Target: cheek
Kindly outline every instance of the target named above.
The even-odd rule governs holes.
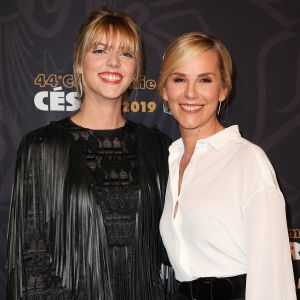
[[[168,103],[174,102],[180,100],[183,96],[183,90],[180,86],[176,86],[167,83],[164,89],[164,99],[168,101],[170,102]]]
[[[137,66],[136,62],[132,63],[131,63],[128,69],[129,71],[130,69],[130,74],[133,78],[136,74],[137,72]]]
[[[167,102],[168,100],[169,106],[172,106],[176,100],[176,95],[174,95],[174,92],[170,91],[165,91],[164,96],[164,98]]]
[[[82,68],[83,72],[83,73],[88,74],[89,72],[90,71],[94,69],[95,67],[95,63],[93,63],[89,60],[88,59],[84,61],[83,64]]]
[[[132,78],[135,79],[137,75],[138,69],[137,64],[136,66],[136,62],[133,66],[131,76],[132,74]],[[142,75],[141,73],[140,76]]]
[[[223,101],[226,96],[226,89],[225,87],[224,89],[222,84],[218,84],[220,85],[217,85],[215,89],[216,91],[216,96],[218,99],[218,101]]]
[[[215,89],[211,89],[204,91],[203,91],[202,95],[210,102],[217,102],[221,100],[221,90],[217,88],[213,88]]]

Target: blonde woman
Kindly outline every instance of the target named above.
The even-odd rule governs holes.
[[[180,283],[179,288],[173,299],[222,300],[296,300],[295,289],[285,214],[285,201],[277,183],[274,171],[265,153],[256,145],[241,137],[237,124],[225,129],[218,119],[218,113],[222,104],[227,100],[231,90],[232,63],[230,55],[221,41],[212,36],[197,32],[192,32],[180,36],[172,42],[167,49],[163,59],[158,87],[161,96],[179,124],[181,137],[170,146],[169,167],[169,178],[164,209],[160,224],[161,234],[177,279]]]
[[[163,286],[163,274],[159,273],[162,260],[162,245],[159,234],[159,219],[161,215],[167,176],[167,150],[170,140],[159,131],[126,120],[122,112],[122,103],[126,100],[133,85],[138,81],[142,71],[142,48],[139,30],[135,22],[126,14],[106,11],[94,11],[81,28],[75,42],[74,53],[74,78],[81,104],[80,109],[72,116],[39,129],[26,135],[21,143],[18,155],[12,199],[8,239],[8,276],[7,299],[27,299],[142,300],[164,299],[166,290]]]

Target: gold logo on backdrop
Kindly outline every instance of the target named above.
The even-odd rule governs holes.
[[[140,90],[148,89],[152,90],[156,88],[157,84],[155,80],[151,79],[146,79],[146,78],[143,74],[140,79],[138,83],[134,86],[134,89],[142,89]]]
[[[47,75],[42,73],[40,73],[35,77],[34,82],[34,84],[38,86],[43,88],[48,86],[53,88],[58,86],[62,86],[66,88],[73,88],[74,84],[73,79],[73,75],[71,74],[59,75],[61,74],[51,74]]]
[[[43,90],[35,94],[34,103],[37,109],[45,111],[72,111],[77,110],[80,106],[80,101],[76,97],[76,93],[73,91],[66,91],[74,88],[73,74],[52,74],[38,73],[34,79],[34,84]],[[134,99],[133,101],[125,102],[123,106],[123,111],[136,113],[140,112],[145,113],[151,113],[155,111],[156,107],[156,100],[140,100]],[[134,90],[154,90],[157,85],[156,81],[152,79],[147,79],[144,74],[140,79],[138,83],[134,86]]]

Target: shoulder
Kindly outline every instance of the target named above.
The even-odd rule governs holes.
[[[140,123],[135,123],[131,122],[130,125],[135,126],[138,137],[140,148],[141,146],[141,152],[144,158],[149,161],[152,165],[156,165],[162,167],[167,162],[168,154],[168,149],[171,143],[171,139],[167,135],[161,131],[156,127],[148,127]]]
[[[163,132],[156,126],[149,127],[141,123],[137,123],[130,121],[128,122],[130,122],[132,126],[136,126],[138,134],[139,134],[142,139],[146,142],[162,144],[166,145],[168,148],[172,141],[171,139],[168,135]]]
[[[239,141],[240,143],[239,152],[243,157],[249,161],[256,162],[263,165],[266,163],[270,163],[269,159],[267,155],[263,149],[258,145],[240,136]]]
[[[242,154],[249,157],[259,158],[260,157],[266,157],[266,154],[262,148],[258,145],[245,138],[239,136],[237,141],[240,145],[239,150],[241,153]]]
[[[241,144],[238,151],[238,156],[242,165],[243,165],[246,171],[249,172],[249,175],[255,177],[260,178],[264,183],[277,186],[277,181],[275,172],[273,166],[264,150],[256,144],[242,137],[239,138]]]
[[[68,132],[64,129],[63,125],[64,119],[59,121],[53,121],[47,125],[44,126],[31,131],[23,136],[20,145],[19,150],[26,150],[47,145],[51,144],[52,145],[59,144],[57,145],[64,144],[64,145],[68,142],[69,136]]]

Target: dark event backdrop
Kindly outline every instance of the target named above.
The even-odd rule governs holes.
[[[223,121],[229,124],[238,124],[243,136],[261,146],[267,153],[276,171],[282,190],[285,195],[292,256],[294,267],[296,288],[300,290],[300,182],[299,178],[300,162],[299,156],[300,148],[300,0],[157,0],[153,1],[109,0],[105,1],[97,0],[0,0],[0,256],[0,299],[5,299],[6,272],[5,268],[6,250],[6,234],[11,190],[17,149],[21,138],[25,133],[44,125],[55,119],[60,119],[71,114],[76,107],[72,85],[72,54],[73,40],[80,25],[90,11],[105,6],[109,9],[126,12],[135,19],[142,29],[147,63],[145,73],[134,92],[126,114],[129,119],[151,126],[155,125],[175,139],[179,137],[178,128],[172,117],[162,113],[162,105],[155,88],[158,76],[160,62],[167,44],[179,34],[190,31],[203,31],[219,36],[231,53],[235,66],[234,95],[223,114]]]

